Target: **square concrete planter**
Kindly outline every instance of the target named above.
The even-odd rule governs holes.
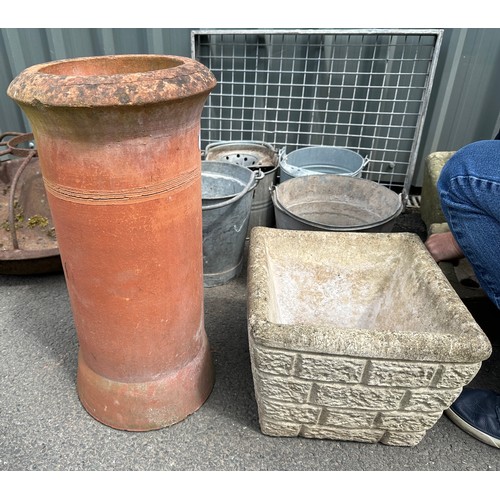
[[[418,236],[408,233],[303,232],[257,227],[252,230],[248,271],[248,326],[250,355],[261,429],[264,434],[275,436],[296,436],[411,446],[416,445],[458,396],[463,388],[477,373],[483,361],[491,355],[491,344],[428,253]]]

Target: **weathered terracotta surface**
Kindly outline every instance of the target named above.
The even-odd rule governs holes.
[[[208,69],[191,59],[169,56],[137,55],[72,59],[33,66],[21,73],[10,85],[8,93],[21,107],[31,122],[56,230],[80,346],[77,387],[83,406],[97,419],[115,428],[131,430],[146,430],[164,427],[179,421],[200,407],[209,395],[214,382],[210,351],[204,328],[203,301],[201,176],[201,157],[199,147],[200,118],[205,99],[217,82]]]

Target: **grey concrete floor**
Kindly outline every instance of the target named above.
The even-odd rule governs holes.
[[[500,452],[470,437],[443,416],[416,447],[411,448],[338,441],[269,437],[260,432],[252,381],[246,329],[246,272],[225,285],[205,290],[206,331],[211,345],[216,372],[216,381],[212,394],[201,408],[182,422],[161,430],[139,433],[114,430],[94,420],[81,406],[75,388],[78,345],[63,274],[0,277],[0,470],[7,471],[282,471],[496,471],[500,469]],[[500,390],[498,312],[488,301],[477,301],[469,305],[494,346],[494,353],[471,384]],[[404,214],[397,221],[395,231],[423,231],[418,211]]]

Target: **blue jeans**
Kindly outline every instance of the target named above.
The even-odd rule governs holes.
[[[451,231],[474,270],[481,287],[496,306],[500,309],[500,140],[485,140],[470,144],[457,151],[444,166],[438,181],[438,190],[441,200],[442,209]]]

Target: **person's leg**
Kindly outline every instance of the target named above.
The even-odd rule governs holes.
[[[475,142],[459,150],[445,165],[437,182],[443,211],[447,220],[450,230],[463,253],[470,262],[483,289],[499,309],[500,306],[500,140]],[[445,413],[456,424],[463,430],[486,444],[500,448],[500,395],[494,391],[465,388],[463,392]]]
[[[451,232],[474,269],[477,279],[485,292],[498,308],[500,308],[500,261],[499,257],[500,247],[500,141],[492,140],[473,143],[459,150],[444,166],[438,181],[438,190],[443,211]]]

